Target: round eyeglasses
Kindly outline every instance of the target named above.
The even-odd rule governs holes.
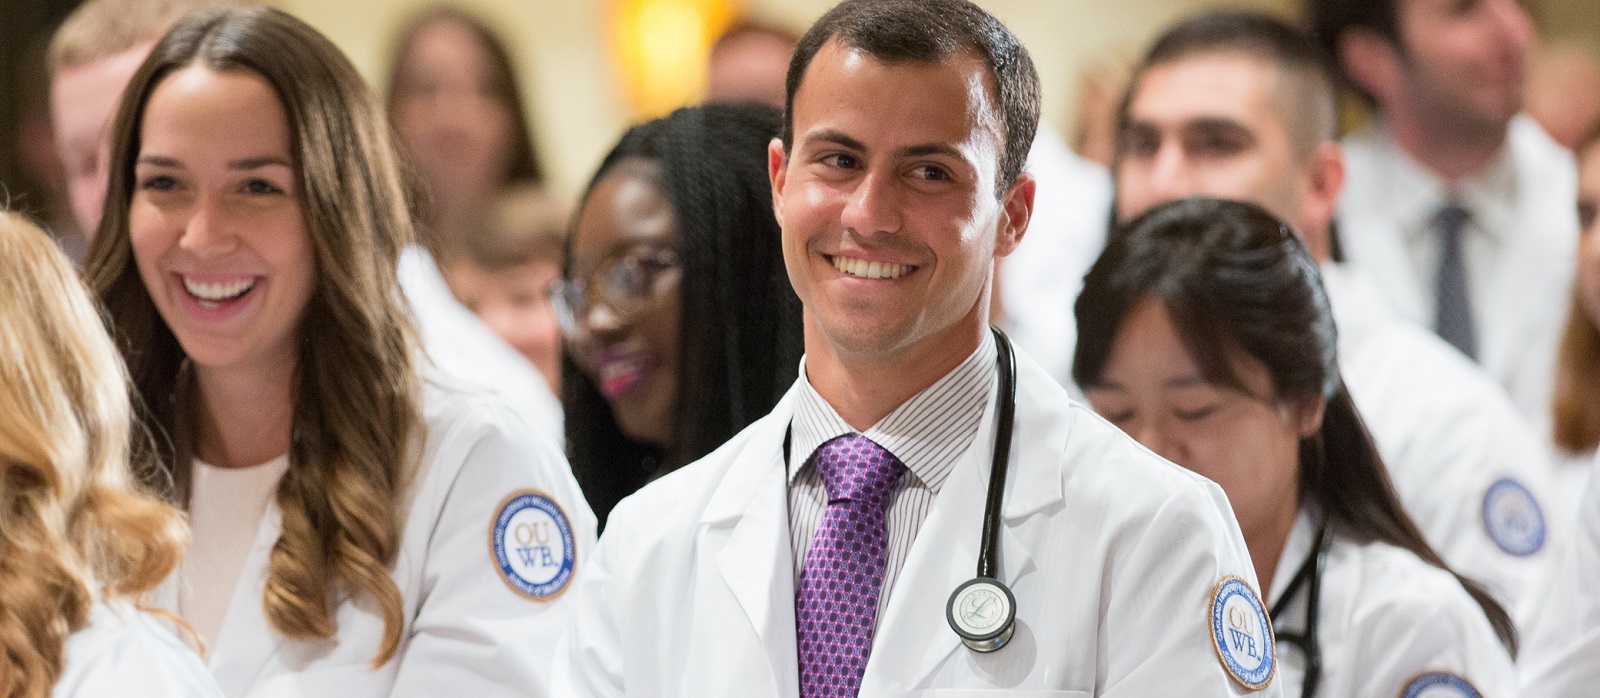
[[[630,320],[647,307],[659,296],[662,289],[658,281],[679,268],[680,262],[677,251],[670,248],[651,248],[632,251],[602,264],[587,276],[554,281],[550,286],[549,293],[564,334],[570,338],[580,333],[581,326],[596,303],[604,304],[620,321]]]

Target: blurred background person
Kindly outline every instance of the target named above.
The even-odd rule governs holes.
[[[95,306],[71,264],[41,230],[12,213],[0,209],[0,299],[0,398],[0,574],[0,694],[12,698],[84,698],[119,695],[220,698],[222,694],[197,655],[155,616],[134,607],[179,564],[188,536],[181,514],[138,488],[130,466],[131,412],[126,373]]]
[[[1350,264],[1373,280],[1400,316],[1430,329],[1485,367],[1507,390],[1526,416],[1536,418],[1549,406],[1554,358],[1574,274],[1576,172],[1572,154],[1521,112],[1533,29],[1525,8],[1516,0],[1482,0],[1460,3],[1431,0],[1307,0],[1308,12],[1320,43],[1374,109],[1375,120],[1344,140],[1348,181],[1338,212],[1341,248]]]
[[[1121,102],[1125,93],[1137,57],[1119,52],[1102,56],[1080,75],[1075,125],[1071,140],[1073,150],[1085,159],[1105,167],[1111,167],[1115,153]]]
[[[1527,111],[1560,145],[1576,150],[1586,135],[1600,126],[1600,41],[1586,41],[1568,38],[1544,42],[1534,53],[1530,68],[1526,97]]]
[[[794,33],[775,25],[743,21],[722,32],[710,49],[706,102],[736,102],[753,101],[780,109],[784,107],[787,70],[798,38]]]
[[[766,145],[780,132],[780,113],[768,106],[712,104],[686,109],[630,129],[603,160],[577,210],[573,235],[569,242],[559,303],[568,350],[562,383],[569,457],[590,504],[603,522],[616,503],[651,480],[706,455],[774,406],[795,380],[803,347],[800,305],[785,271],[767,171]]]
[[[1427,330],[1394,317],[1361,271],[1332,261],[1332,217],[1344,185],[1344,165],[1337,140],[1336,82],[1305,34],[1279,20],[1257,12],[1207,13],[1185,20],[1159,37],[1135,73],[1126,104],[1116,168],[1118,220],[1125,223],[1159,204],[1200,194],[1255,203],[1294,225],[1322,268],[1321,278],[1337,321],[1341,374],[1388,466],[1390,477],[1409,515],[1449,564],[1485,584],[1513,611],[1547,565],[1549,467],[1542,441],[1491,377]]]
[[[419,13],[402,27],[393,56],[388,84],[388,113],[425,191],[424,231],[438,255],[456,245],[463,222],[505,186],[512,184],[543,184],[544,176],[533,142],[511,55],[505,44],[484,21],[458,8],[439,7]]]
[[[1219,483],[1234,509],[1269,603],[1281,662],[1276,680],[1284,696],[1356,698],[1428,694],[1516,696],[1516,678],[1508,649],[1517,646],[1511,618],[1482,587],[1452,570],[1427,543],[1394,494],[1386,469],[1340,376],[1334,319],[1315,261],[1289,226],[1253,204],[1198,198],[1159,205],[1118,229],[1086,278],[1076,306],[1080,337],[1073,369],[1095,411],[1161,456]]]
[[[418,354],[415,333],[397,285],[397,259],[416,228],[401,169],[379,102],[348,60],[318,31],[279,10],[255,7],[187,16],[159,41],[132,80],[114,126],[107,206],[84,272],[104,306],[141,403],[138,424],[156,434],[149,478],[173,483],[172,499],[191,516],[193,553],[151,601],[186,618],[213,647],[208,666],[229,696],[496,695],[541,690],[568,608],[559,600],[594,540],[594,520],[554,442],[529,428],[497,399],[440,381]]]
[[[1557,361],[1555,391],[1549,414],[1550,434],[1556,447],[1559,466],[1556,470],[1559,496],[1555,506],[1557,516],[1574,516],[1600,442],[1600,127],[1578,146],[1579,168],[1579,192],[1577,207],[1581,229],[1577,249],[1577,278]]]
[[[195,11],[235,4],[224,0],[86,0],[69,16],[51,38],[48,57],[50,76],[50,111],[56,149],[62,169],[76,230],[65,238],[64,248],[79,259],[98,226],[104,202],[108,175],[109,128],[122,92],[157,40],[182,16]]]
[[[490,199],[481,210],[467,220],[454,253],[442,262],[445,277],[456,298],[539,370],[555,393],[559,393],[561,342],[560,325],[550,299],[551,285],[560,278],[568,219],[567,211],[543,190],[530,184],[505,190]]]
[[[399,148],[420,185],[418,240],[406,246],[399,261],[400,281],[428,356],[465,389],[495,393],[506,399],[529,425],[559,442],[563,422],[559,400],[540,370],[455,298],[439,267],[441,257],[456,257],[465,220],[480,215],[495,194],[514,184],[537,185],[543,180],[516,85],[509,53],[483,22],[462,11],[444,6],[416,15],[400,33],[390,77],[387,109],[399,139]]]

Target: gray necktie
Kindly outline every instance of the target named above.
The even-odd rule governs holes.
[[[1435,215],[1434,226],[1438,235],[1438,265],[1434,281],[1436,306],[1435,311],[1435,332],[1470,358],[1476,359],[1477,346],[1463,242],[1463,236],[1470,214],[1456,202],[1449,202]]]

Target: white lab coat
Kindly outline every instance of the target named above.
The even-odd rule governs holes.
[[[411,310],[425,354],[437,369],[434,375],[463,389],[499,395],[524,421],[560,445],[565,439],[561,404],[538,369],[496,334],[474,314],[456,300],[430,254],[417,244],[403,250],[398,269],[399,282]]]
[[[1475,687],[1483,698],[1508,698],[1517,695],[1517,682],[1512,660],[1477,603],[1450,573],[1428,564],[1409,551],[1384,543],[1358,543],[1338,534],[1331,536],[1323,572],[1318,633],[1324,670],[1316,696],[1323,698],[1355,698],[1411,696],[1404,692],[1412,682],[1430,673],[1451,674]],[[1314,550],[1318,517],[1302,509],[1275,569],[1271,604],[1276,607],[1295,574]],[[1300,697],[1307,656],[1299,647],[1280,639],[1277,644],[1280,661],[1279,685],[1285,696]],[[1303,584],[1283,613],[1273,620],[1277,635],[1306,633],[1306,607],[1309,585]]]
[[[1074,390],[1071,367],[1076,341],[1074,303],[1082,288],[1083,277],[1102,252],[1110,223],[1113,187],[1110,173],[1101,165],[1077,156],[1054,130],[1042,123],[1029,155],[1026,168],[1038,181],[1034,208],[1024,240],[1012,254],[1001,261],[999,277],[1002,312],[1001,323],[1016,346],[1033,357],[1060,384]]]
[[[1484,506],[1496,481],[1510,479],[1525,487],[1539,504],[1548,542],[1551,528],[1562,535],[1561,520],[1550,513],[1550,467],[1547,450],[1498,385],[1466,357],[1432,333],[1393,317],[1370,282],[1359,271],[1328,263],[1321,269],[1339,333],[1340,368],[1350,394],[1379,448],[1401,500],[1430,543],[1455,570],[1484,584],[1520,619],[1523,615],[1520,603],[1548,563],[1548,544],[1529,554],[1507,552],[1492,534],[1499,522],[1484,516]]]
[[[538,602],[516,593],[498,570],[491,548],[494,522],[508,495],[530,489],[544,493],[564,510],[575,540],[577,565],[582,565],[592,550],[597,525],[563,457],[545,437],[528,429],[518,417],[493,397],[458,392],[429,383],[425,386],[423,403],[427,432],[419,471],[414,475],[394,576],[403,600],[405,628],[397,656],[375,671],[370,667],[384,629],[381,617],[369,601],[346,602],[336,611],[337,637],[331,642],[289,641],[272,629],[262,610],[268,556],[281,531],[281,515],[275,504],[268,508],[220,629],[206,663],[229,698],[373,698],[383,696],[548,696],[549,669],[556,642],[570,615],[569,594]],[[154,596],[154,605],[176,612],[178,574],[173,574]]]
[[[991,399],[973,446],[962,455],[921,528],[879,621],[859,695],[866,696],[1198,696],[1244,695],[1221,665],[1209,626],[1213,592],[1225,575],[1237,576],[1256,589],[1253,568],[1227,501],[1217,485],[1160,459],[1069,398],[1041,368],[1019,351],[1018,402],[1000,539],[1000,576],[1016,594],[1016,636],[1000,651],[985,655],[966,650],[945,620],[949,593],[974,576],[994,430]],[[794,608],[795,574],[785,503],[785,470],[780,448],[795,405],[795,389],[777,407],[712,454],[645,487],[616,507],[593,561],[578,584],[576,615],[558,653],[556,691],[563,696],[741,698],[798,695]],[[1278,696],[1271,685],[1253,695]]]
[[[1574,275],[1577,235],[1575,162],[1571,153],[1549,138],[1531,118],[1521,114],[1510,123],[1507,144],[1516,190],[1516,205],[1500,233],[1501,247],[1488,278],[1471,277],[1469,283],[1487,285],[1473,291],[1479,362],[1502,384],[1526,418],[1549,410],[1555,354],[1568,308]],[[1356,133],[1344,141],[1348,181],[1338,208],[1341,240],[1349,263],[1375,281],[1399,317],[1431,330],[1434,322],[1433,279],[1431,273],[1421,275],[1406,248],[1404,225],[1394,217],[1417,202],[1397,200],[1412,188],[1399,185],[1423,171],[1379,126]]]
[[[90,610],[88,625],[69,636],[64,649],[64,663],[52,694],[56,698],[103,698],[107,696],[126,696],[132,698],[221,698],[223,694],[194,651],[180,641],[173,631],[152,615],[134,608],[126,602],[96,598]]]
[[[1535,617],[1523,630],[1523,642],[1518,661],[1524,695],[1539,698],[1592,698],[1600,684],[1600,583],[1600,480],[1592,473],[1579,508],[1577,529],[1562,544],[1548,576],[1536,591]]]

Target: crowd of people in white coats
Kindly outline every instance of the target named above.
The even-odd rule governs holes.
[[[843,0],[800,34],[738,24],[712,47],[710,100],[627,129],[569,210],[548,193],[507,49],[489,25],[457,8],[425,10],[401,31],[385,100],[326,36],[284,11],[219,0],[87,0],[56,33],[49,49],[52,119],[71,199],[70,220],[46,226],[0,210],[0,696],[406,697],[411,696],[1025,696],[1580,697],[1600,693],[1600,324],[1600,124],[1570,150],[1523,111],[1532,24],[1517,0],[1306,0],[1306,27],[1252,11],[1204,11],[1168,27],[1134,65],[1117,112],[1109,167],[1079,157],[1040,120],[1040,80],[1028,50],[998,18],[967,0]]]

